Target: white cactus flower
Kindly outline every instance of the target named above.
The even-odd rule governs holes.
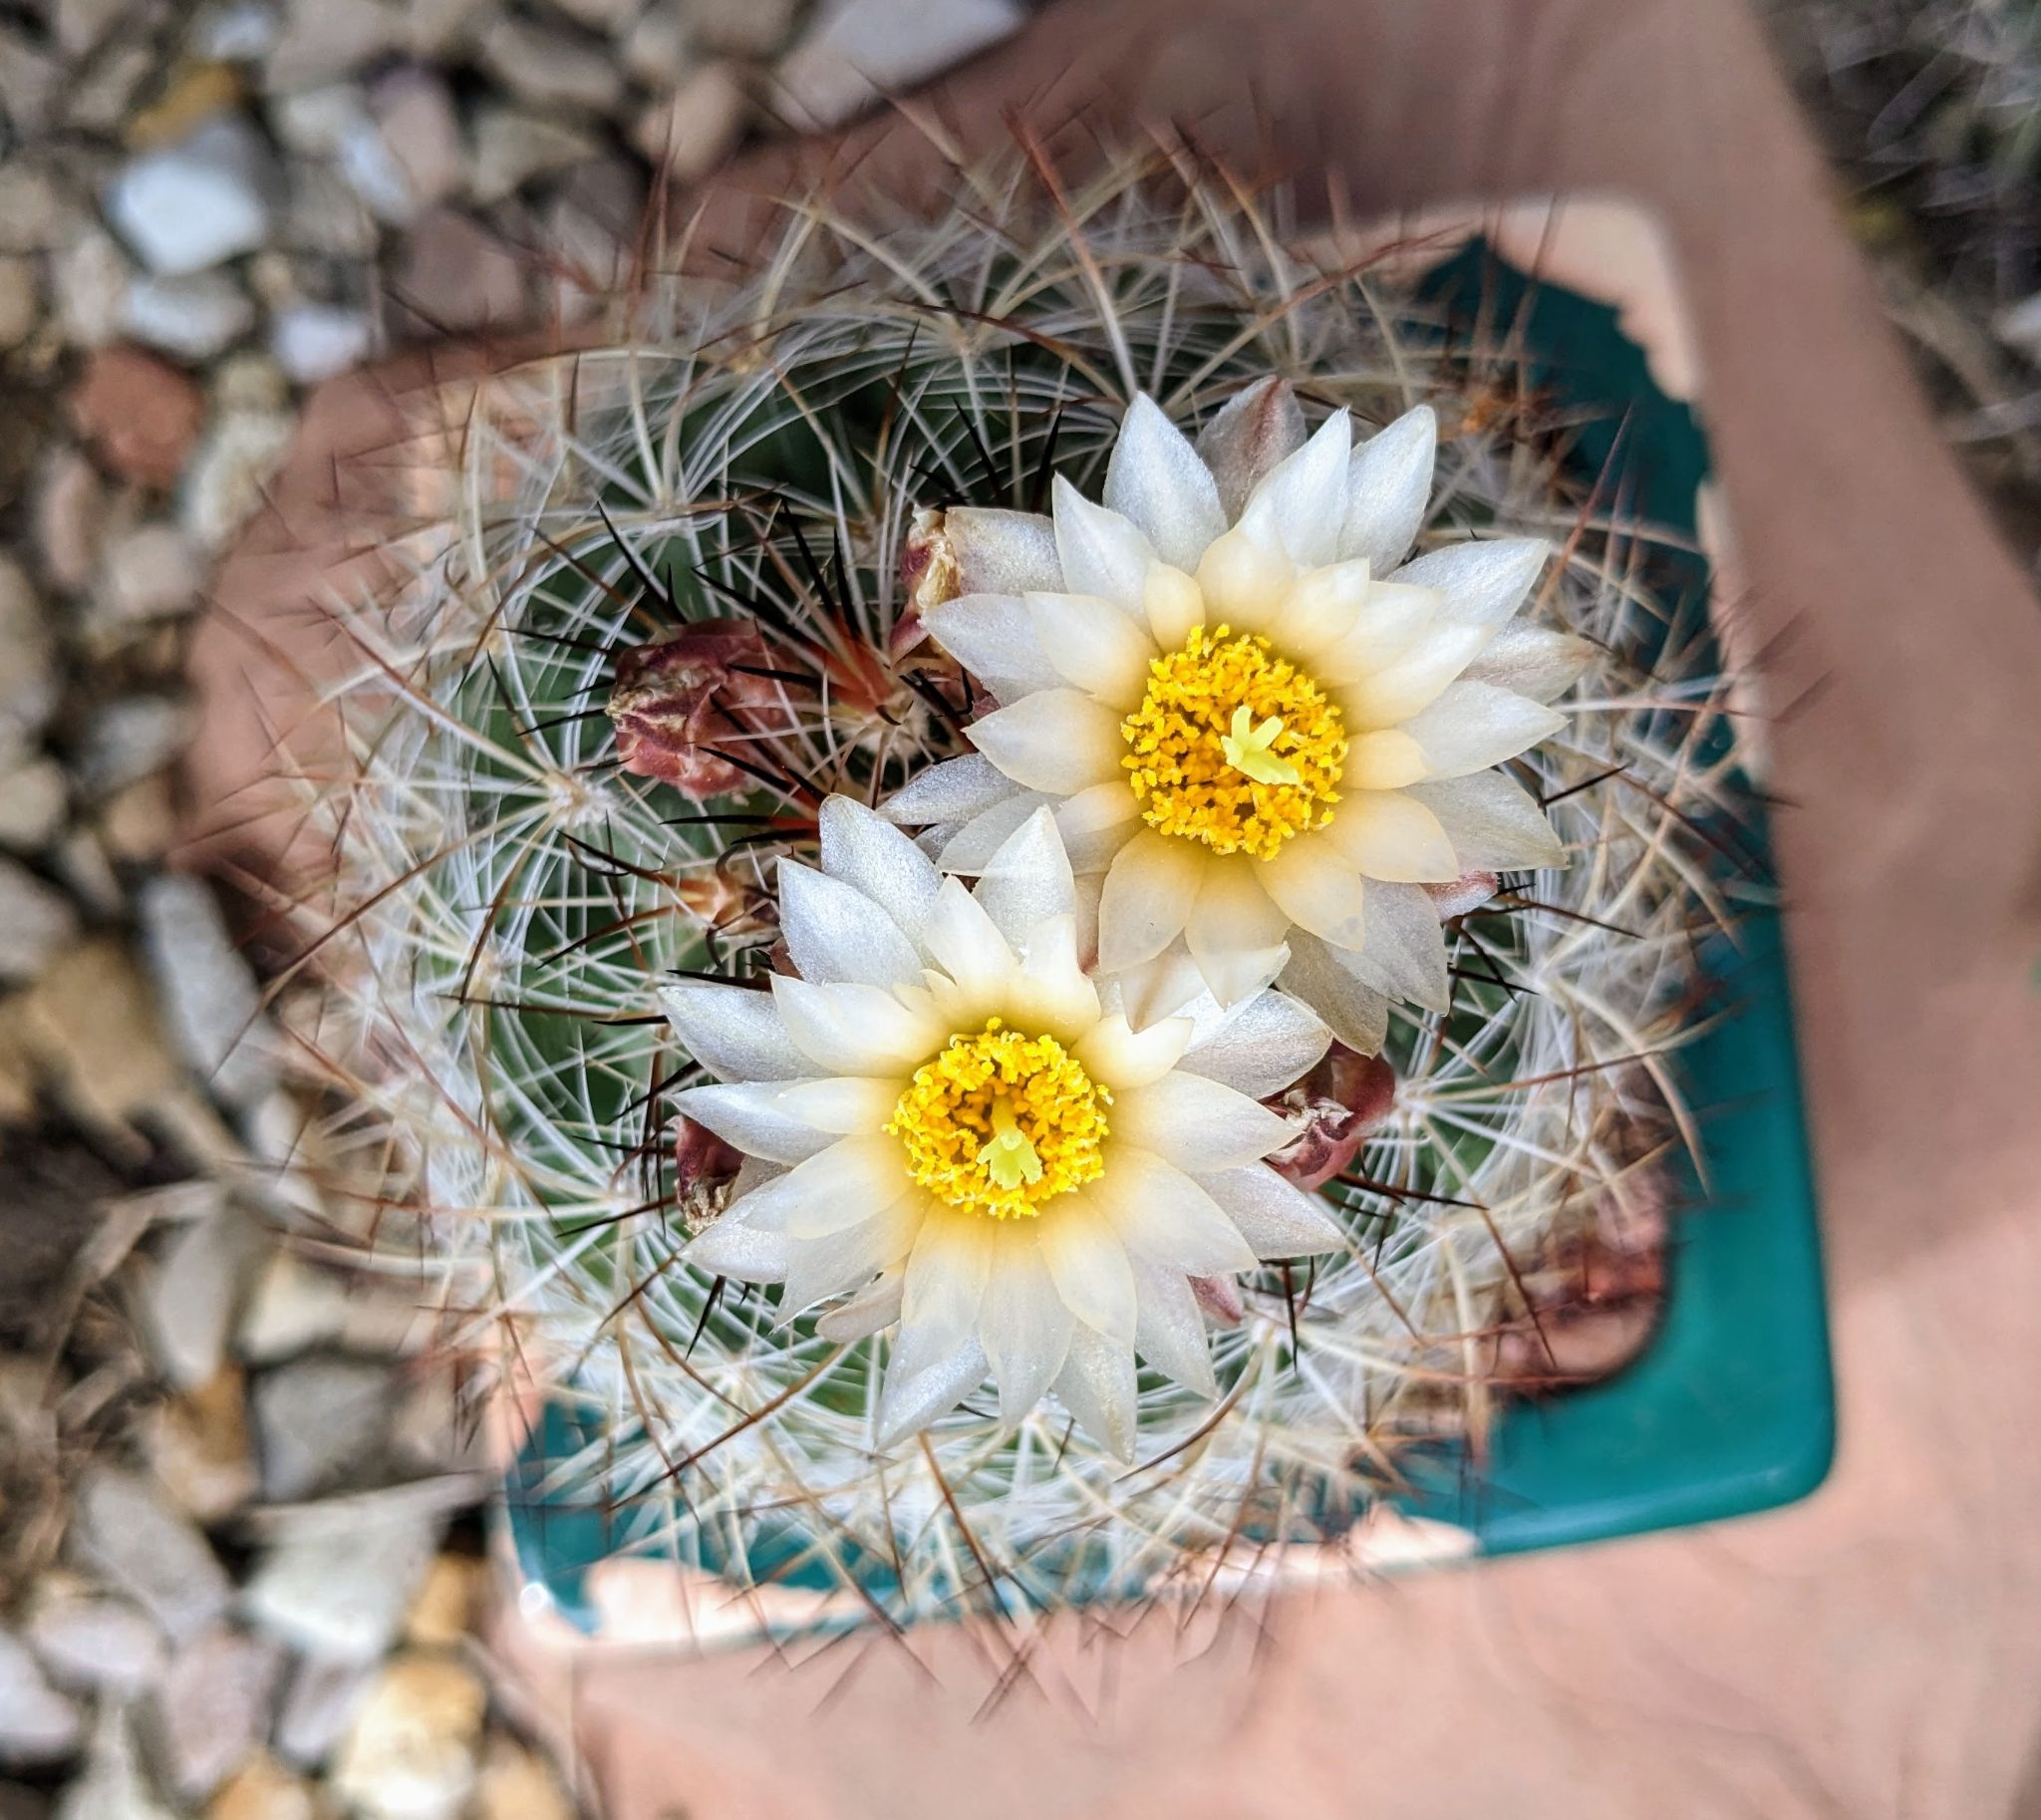
[[[1580,640],[1510,622],[1544,566],[1549,548],[1539,539],[1469,540],[1405,561],[1428,501],[1436,440],[1431,409],[1413,410],[1356,449],[1343,410],[1309,437],[1289,388],[1266,380],[1219,412],[1195,448],[1145,395],[1130,405],[1108,466],[1102,506],[1057,477],[1051,518],[974,513],[963,585],[996,586],[924,608],[924,625],[1001,703],[968,730],[979,754],[930,769],[894,797],[884,812],[903,825],[938,825],[942,869],[974,873],[1036,805],[1049,804],[1079,873],[1101,874],[1097,965],[1120,980],[1133,1022],[1168,1014],[1202,989],[1231,1005],[1277,981],[1319,1011],[1342,1040],[1364,1051],[1378,1046],[1389,997],[1443,1007],[1447,973],[1439,916],[1424,886],[1478,871],[1554,865],[1562,850],[1537,801],[1493,767],[1557,732],[1565,717],[1545,705],[1574,679],[1588,655]]]
[[[992,1376],[1004,1420],[1017,1422],[1050,1389],[1088,1433],[1123,1458],[1134,1448],[1136,1360],[1207,1395],[1216,1385],[1192,1279],[1338,1248],[1345,1242],[1322,1202],[1289,1184],[1261,1160],[1296,1134],[1259,1100],[1309,1069],[1330,1038],[1309,1009],[1270,992],[1223,1013],[1209,1000],[1136,1033],[1079,962],[1077,889],[1051,814],[1038,809],[987,856],[977,888],[946,877],[899,828],[845,797],[830,797],[821,812],[821,870],[780,862],[782,927],[795,974],[771,976],[768,992],[696,980],[664,988],[664,1005],[683,1044],[721,1082],[684,1089],[678,1107],[749,1157],[736,1200],[684,1254],[698,1269],[781,1288],[781,1320],[844,1296],[819,1322],[828,1338],[853,1340],[896,1323],[879,1410],[880,1445],[927,1425]]]

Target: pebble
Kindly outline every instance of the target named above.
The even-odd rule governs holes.
[[[376,218],[340,171],[323,162],[296,161],[290,168],[288,201],[279,237],[282,243],[298,250],[339,259],[362,260],[376,254],[380,230]]]
[[[162,522],[146,522],[111,535],[102,553],[101,585],[93,602],[107,622],[131,625],[182,614],[195,604],[205,578],[201,565],[185,536],[173,525]]]
[[[325,1765],[346,1730],[369,1686],[371,1670],[359,1665],[306,1659],[298,1664],[280,1706],[273,1735],[275,1747],[287,1761],[308,1769]]]
[[[577,128],[506,105],[484,105],[477,113],[474,129],[473,192],[477,200],[490,203],[510,195],[535,176],[561,168],[597,154],[599,148],[593,136]]]
[[[88,794],[104,796],[161,767],[182,750],[192,729],[192,713],[184,702],[163,696],[137,695],[111,701],[89,715],[73,757],[74,776]]]
[[[40,317],[42,284],[38,263],[32,256],[20,254],[0,254],[0,349],[11,349],[26,341]]]
[[[287,412],[264,410],[232,410],[217,418],[186,471],[179,501],[179,524],[205,550],[219,550],[263,503],[264,487],[284,461],[295,431],[295,419]]]
[[[174,1820],[174,1816],[153,1795],[141,1774],[126,1708],[110,1701],[102,1708],[87,1770],[65,1790],[54,1820]]]
[[[12,556],[0,550],[0,753],[18,754],[37,743],[56,705],[58,685],[54,642],[41,603],[24,567]]]
[[[147,345],[187,361],[204,361],[217,355],[252,328],[257,314],[253,302],[234,277],[224,272],[205,272],[176,277],[141,276],[127,286],[121,325],[129,335]]]
[[[777,68],[777,82],[794,117],[820,129],[844,122],[884,96],[900,93],[1006,38],[1024,22],[1025,12],[1019,0],[825,0],[811,19],[802,38]]]
[[[545,238],[565,301],[590,305],[611,294],[629,275],[646,203],[644,183],[637,165],[618,158],[583,164],[570,172],[544,211]]]
[[[51,283],[59,320],[69,343],[95,349],[118,340],[124,330],[133,268],[113,236],[97,228],[89,228],[51,258]]]
[[[0,163],[0,252],[19,253],[50,251],[67,244],[75,237],[80,225],[74,210],[69,206],[58,182],[48,169],[12,154]]]
[[[11,857],[0,856],[0,982],[24,982],[37,978],[54,955],[70,943],[78,931],[77,915],[68,898]]]
[[[514,323],[526,314],[525,263],[511,249],[467,216],[437,209],[420,218],[405,238],[392,288],[395,301],[431,329],[457,331]]]
[[[1993,331],[2002,342],[2020,352],[2031,362],[2041,366],[2041,291],[2002,309],[1993,318]]]
[[[792,36],[802,0],[686,0],[688,15],[695,38],[707,51],[739,59],[762,60],[781,50]]]
[[[20,851],[36,851],[47,845],[63,829],[68,803],[68,786],[62,767],[53,759],[41,759],[0,775],[0,845]]]
[[[450,1649],[456,1647],[472,1630],[482,1582],[487,1571],[482,1562],[471,1556],[447,1553],[436,1557],[406,1616],[403,1634],[407,1642],[420,1649]]]
[[[632,24],[619,43],[618,58],[627,74],[636,82],[659,95],[671,94],[688,72],[694,62],[694,37],[691,20],[682,0],[660,0]]]
[[[319,1347],[383,1357],[415,1352],[426,1337],[430,1319],[419,1309],[417,1292],[400,1287],[394,1292],[374,1285],[343,1279],[334,1272],[306,1262],[284,1246],[273,1250],[256,1281],[234,1340],[238,1355],[254,1365],[272,1365]]]
[[[113,26],[121,21],[130,10],[128,0],[56,0],[49,13],[51,33],[58,48],[67,60],[81,60],[104,40]]]
[[[395,1388],[391,1369],[380,1364],[315,1355],[299,1359],[261,1375],[252,1398],[265,1496],[278,1502],[315,1498],[342,1484],[376,1482],[391,1423]]]
[[[65,401],[72,425],[119,476],[152,487],[166,488],[177,482],[204,417],[204,397],[192,379],[158,358],[129,346],[96,349]]]
[[[464,1808],[476,1784],[475,1745],[486,1703],[486,1692],[474,1672],[455,1661],[427,1655],[405,1654],[392,1660],[371,1684],[341,1745],[330,1779],[336,1796],[369,1820],[451,1820]]]
[[[272,324],[271,351],[279,366],[294,381],[303,385],[316,384],[350,370],[368,357],[375,343],[374,325],[364,311],[308,302],[282,310]]]
[[[250,1620],[300,1653],[329,1662],[367,1665],[383,1657],[398,1638],[408,1608],[434,1560],[442,1520],[436,1513],[401,1508],[371,1512],[344,1506],[329,1511],[316,1506],[291,1517],[278,1540],[266,1549],[242,1598]]]
[[[34,505],[36,544],[45,571],[60,588],[74,592],[87,587],[96,572],[106,516],[103,481],[92,464],[76,449],[61,445],[48,453],[36,485]],[[0,629],[4,629],[4,588],[0,588]],[[5,702],[5,686],[0,684],[0,704]]]
[[[241,106],[247,96],[246,76],[237,64],[218,61],[185,61],[174,67],[160,96],[127,121],[124,140],[135,151],[175,148],[200,125]]]
[[[64,123],[71,131],[112,138],[120,136],[123,127],[135,110],[136,102],[160,67],[155,51],[146,43],[131,42],[112,46],[77,77],[64,103]]]
[[[148,1704],[146,1736],[151,1757],[167,1789],[188,1803],[208,1797],[251,1753],[268,1732],[271,1710],[284,1666],[284,1652],[272,1641],[222,1626],[190,1642],[171,1658]]]
[[[130,1470],[102,1465],[91,1468],[78,1491],[73,1537],[85,1563],[113,1588],[139,1604],[173,1641],[185,1641],[209,1629],[225,1615],[232,1595],[228,1579],[200,1533],[185,1516],[170,1507],[150,1481]]]
[[[591,31],[612,35],[623,31],[631,25],[644,4],[644,0],[550,0],[550,4],[566,17]]]
[[[139,155],[123,167],[110,184],[105,199],[109,218],[140,257],[157,274],[176,275],[201,270],[262,245],[273,223],[274,162],[256,130],[238,115],[208,119],[178,145]]]
[[[144,1432],[145,1449],[151,1469],[181,1509],[203,1524],[214,1524],[233,1516],[255,1497],[259,1487],[251,1453],[241,1373],[227,1365],[207,1383],[182,1396],[172,1396],[151,1413]]]
[[[217,1208],[179,1228],[164,1248],[157,1268],[146,1278],[140,1306],[152,1357],[169,1382],[188,1391],[212,1381],[225,1362],[226,1344],[243,1288],[264,1245],[261,1230],[240,1208],[223,1201]],[[185,881],[159,878],[151,884]]]
[[[259,62],[271,53],[281,33],[279,13],[266,0],[219,0],[202,7],[186,31],[186,45],[191,55],[201,60],[243,64]]]
[[[607,50],[578,34],[555,29],[505,13],[492,18],[480,33],[479,46],[484,65],[523,101],[537,106],[577,109],[601,115],[621,98],[624,80]]]
[[[268,1750],[261,1750],[249,1756],[216,1793],[206,1811],[206,1820],[318,1820],[319,1806],[311,1784],[281,1764]]]
[[[655,169],[663,165],[673,178],[684,183],[697,181],[721,163],[735,147],[745,127],[749,106],[740,71],[730,63],[719,61],[702,66],[687,78],[672,98],[656,102],[639,117],[631,131],[631,144]]]
[[[178,805],[167,774],[160,773],[127,785],[101,804],[95,828],[111,860],[140,867],[160,860],[175,840],[179,821]]]
[[[39,135],[47,124],[64,75],[60,64],[25,33],[0,22],[0,116],[6,117],[15,137],[24,138]]]
[[[474,1806],[476,1820],[575,1820],[576,1810],[552,1767],[543,1756],[506,1736],[492,1737],[485,1751]]]
[[[83,1733],[84,1717],[77,1703],[49,1683],[30,1649],[12,1634],[0,1630],[0,1765],[32,1766],[61,1761],[75,1753]]]
[[[377,130],[402,175],[415,207],[428,207],[457,195],[467,184],[467,157],[459,121],[448,87],[437,75],[422,69],[408,68],[391,72],[370,91],[369,105]]]
[[[212,889],[198,877],[166,873],[148,880],[140,893],[139,916],[145,948],[169,1036],[187,1062],[230,1106],[246,1106],[274,1086],[273,1033],[263,1013],[260,989],[253,969],[229,932]],[[174,1379],[185,1386],[209,1377],[218,1365],[217,1346],[225,1337],[222,1329],[200,1370]],[[227,1252],[214,1259],[215,1271],[225,1270]],[[231,1257],[242,1260],[245,1249],[236,1244]]]
[[[263,80],[268,91],[279,92],[326,83],[357,71],[403,42],[407,31],[402,10],[375,0],[292,0],[284,26],[266,60]]]
[[[130,1699],[152,1683],[163,1667],[165,1656],[161,1634],[142,1611],[127,1601],[83,1590],[79,1586],[51,1588],[47,1583],[30,1616],[25,1634],[52,1680],[75,1691],[105,1693],[117,1699]]]

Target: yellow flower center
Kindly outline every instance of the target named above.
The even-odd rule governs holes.
[[[1152,661],[1145,699],[1120,727],[1130,753],[1122,760],[1147,823],[1164,834],[1198,839],[1218,853],[1271,858],[1291,836],[1330,821],[1348,749],[1338,710],[1297,666],[1272,654],[1266,637],[1233,636],[1223,623],[1212,633],[1196,627],[1182,649]]]
[[[1004,1219],[1034,1217],[1051,1198],[1101,1177],[1110,1091],[1094,1083],[1079,1062],[1050,1036],[1024,1036],[994,1017],[979,1034],[957,1036],[910,1079],[884,1129],[901,1139],[911,1179],[953,1207]]]

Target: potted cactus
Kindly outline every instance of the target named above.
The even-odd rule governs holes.
[[[590,346],[463,387],[430,511],[393,542],[402,581],[348,608],[347,769],[309,802],[335,856],[321,941],[352,1109],[379,1133],[376,1237],[432,1257],[468,1341],[492,1345],[512,1411],[506,1524],[537,1601],[598,1623],[592,1568],[656,1573],[697,1643],[1135,1601],[1404,1560],[1580,1539],[1777,1503],[1819,1479],[1830,1443],[1819,1269],[1748,728],[1710,607],[1702,445],[1662,335],[1646,361],[1565,233],[1535,281],[1523,217],[1428,225],[1373,246],[1297,243],[1238,188],[1126,168],[1054,197],[1022,170],[974,172],[972,206],[879,236],[803,207],[751,278],[713,286],[649,272]],[[1663,326],[1664,270],[1630,261],[1625,323]]]

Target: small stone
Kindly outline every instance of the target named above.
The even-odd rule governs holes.
[[[407,1614],[403,1634],[406,1641],[418,1649],[454,1649],[471,1633],[486,1571],[480,1560],[464,1555],[445,1553],[436,1557]]]
[[[505,1735],[490,1738],[484,1756],[475,1802],[476,1820],[575,1820],[576,1810],[551,1765],[541,1755]]]
[[[131,1698],[151,1684],[163,1667],[165,1656],[161,1635],[144,1612],[125,1600],[73,1588],[46,1590],[38,1599],[27,1626],[27,1638],[53,1680],[67,1688],[90,1693],[104,1692],[118,1699]]]
[[[369,99],[370,111],[383,141],[402,175],[415,207],[428,207],[459,194],[467,180],[467,161],[457,114],[445,83],[428,70],[404,69],[392,73],[375,84]]]
[[[0,164],[0,252],[23,253],[50,251],[67,244],[76,237],[80,223],[54,176],[47,169],[12,154]]]
[[[225,414],[241,412],[279,412],[288,406],[291,391],[286,376],[269,355],[252,349],[221,362],[210,377],[210,398],[215,411]]]
[[[550,5],[576,24],[596,33],[613,35],[623,31],[630,26],[644,4],[644,0],[550,0]]]
[[[140,276],[127,286],[123,318],[124,331],[141,342],[188,361],[207,361],[253,328],[256,312],[252,301],[233,277],[223,272],[206,272],[177,277]]]
[[[292,0],[283,32],[268,55],[264,75],[265,87],[274,93],[331,82],[358,70],[401,44],[407,32],[401,10],[375,0]]]
[[[0,115],[7,119],[17,139],[38,137],[50,119],[53,103],[61,87],[63,76],[61,65],[30,38],[8,24],[0,23]]]
[[[412,1293],[393,1293],[376,1285],[347,1281],[330,1269],[306,1262],[285,1247],[273,1251],[257,1280],[234,1342],[241,1357],[257,1365],[274,1364],[319,1347],[389,1358],[418,1350],[430,1331],[430,1321]]]
[[[535,176],[573,164],[598,152],[597,143],[588,133],[545,117],[502,105],[484,105],[476,118],[473,190],[475,198],[486,203],[507,197]]]
[[[35,851],[47,845],[63,827],[69,795],[63,769],[55,760],[44,759],[25,765],[0,776],[0,844],[21,851]]]
[[[177,480],[203,420],[204,402],[198,387],[185,375],[155,357],[126,346],[96,350],[65,402],[75,429],[120,476],[152,487],[168,487]]]
[[[524,264],[512,250],[466,216],[438,209],[421,217],[405,238],[393,287],[394,300],[430,328],[458,331],[511,323],[526,315]]]
[[[0,254],[0,349],[11,349],[25,341],[39,320],[41,305],[41,279],[37,262],[33,257],[21,254]]]
[[[792,36],[801,0],[687,0],[688,15],[695,37],[706,51],[755,63],[769,58],[786,46]]]
[[[156,52],[146,43],[134,41],[109,47],[76,81],[64,103],[64,123],[70,131],[113,138],[118,136],[124,124],[135,111],[136,101],[154,77],[159,66]]]
[[[18,982],[36,979],[55,953],[70,942],[77,932],[77,915],[68,899],[13,858],[0,857],[0,982]]]
[[[408,48],[414,56],[429,63],[443,64],[454,60],[454,53],[468,45],[477,14],[486,10],[489,0],[416,0],[407,10]]]
[[[21,563],[0,551],[0,752],[16,753],[37,743],[55,707],[58,687],[54,641],[39,598]]]
[[[181,614],[194,606],[205,578],[199,559],[181,532],[168,523],[146,522],[112,536],[102,555],[102,585],[96,600],[108,621],[130,625]]]
[[[279,240],[294,249],[333,258],[367,259],[377,251],[380,233],[376,218],[346,178],[329,164],[294,161],[289,174],[289,195]]]
[[[380,1469],[393,1415],[393,1372],[386,1366],[366,1362],[316,1356],[296,1360],[259,1377],[253,1399],[265,1495],[275,1501],[310,1499],[342,1486],[373,1482]]]
[[[123,332],[132,272],[130,262],[112,236],[94,227],[81,233],[71,245],[52,256],[51,277],[59,321],[67,341],[75,345],[97,348],[117,340]]]
[[[201,9],[187,30],[186,45],[191,55],[198,60],[242,64],[259,62],[272,52],[282,29],[278,13],[266,0],[219,0]]]
[[[108,215],[130,246],[158,274],[176,275],[197,271],[262,245],[274,221],[271,196],[275,183],[274,163],[261,138],[243,118],[223,116],[206,121],[178,145],[137,156],[116,175],[105,197]]]
[[[117,699],[94,712],[87,721],[74,758],[73,770],[78,781],[88,793],[103,796],[166,765],[186,745],[192,728],[191,710],[181,701],[159,696],[136,696]]]
[[[486,1703],[486,1693],[475,1673],[454,1661],[423,1655],[403,1655],[390,1662],[371,1685],[342,1743],[331,1777],[335,1795],[369,1820],[451,1820],[465,1805],[476,1784],[475,1745]]]
[[[295,421],[289,413],[268,411],[230,411],[216,420],[187,469],[179,503],[179,520],[186,532],[205,550],[220,550],[263,502],[265,486],[283,462],[295,432]]]
[[[313,1789],[303,1778],[293,1773],[265,1749],[251,1754],[215,1794],[206,1811],[206,1820],[318,1820],[319,1806]]]
[[[113,27],[130,13],[129,0],[56,0],[50,18],[52,34],[59,49],[67,59],[80,60],[99,45]]]
[[[1007,38],[1024,22],[1025,12],[1018,0],[827,0],[814,14],[801,40],[780,64],[776,79],[794,120],[818,129],[842,123],[885,96],[900,93]]]
[[[2003,343],[2019,352],[2036,365],[2041,365],[2041,291],[1998,311],[1993,320],[1993,331]]]
[[[396,1640],[409,1604],[432,1564],[442,1521],[434,1513],[412,1509],[368,1511],[339,1506],[329,1511],[316,1506],[297,1514],[265,1552],[242,1597],[249,1620],[301,1654],[336,1663],[370,1664],[382,1658]]]
[[[202,1633],[224,1616],[232,1595],[227,1577],[196,1527],[164,1502],[158,1490],[139,1474],[102,1465],[90,1471],[79,1491],[73,1537],[85,1562],[113,1588],[139,1604],[172,1640],[181,1642]]]
[[[244,1388],[240,1372],[232,1366],[223,1368],[207,1383],[181,1396],[171,1396],[150,1413],[144,1434],[146,1453],[155,1475],[182,1509],[202,1524],[216,1524],[233,1515],[254,1499],[258,1488],[246,1418]]]
[[[224,1363],[227,1337],[247,1279],[265,1244],[258,1224],[231,1203],[224,1204],[182,1227],[165,1247],[157,1269],[147,1278],[141,1302],[143,1321],[155,1360],[168,1381],[186,1390],[204,1385],[216,1375]],[[153,884],[189,882],[164,877]]]
[[[97,824],[99,835],[112,861],[139,864],[160,860],[175,839],[178,819],[177,807],[167,774],[158,774],[137,780],[114,793],[101,807]]]
[[[175,1820],[155,1798],[141,1775],[126,1708],[112,1700],[103,1705],[86,1773],[68,1786],[57,1809],[56,1820]]]
[[[367,1691],[372,1670],[360,1665],[307,1659],[300,1662],[282,1700],[273,1735],[274,1746],[288,1762],[309,1769],[327,1764]]]
[[[94,466],[75,448],[61,447],[50,451],[38,479],[34,505],[37,549],[47,574],[61,588],[72,592],[86,587],[95,575],[106,516],[103,482]],[[0,632],[5,632],[5,588],[0,586]],[[6,701],[6,688],[0,684],[0,705]]]
[[[540,107],[574,109],[600,114],[610,110],[622,96],[623,80],[607,51],[577,34],[547,27],[505,13],[493,18],[480,34],[481,60],[520,100]]]
[[[247,96],[244,73],[232,63],[215,61],[192,61],[174,68],[160,97],[129,118],[123,138],[135,151],[176,148],[199,126],[240,106]]]
[[[332,378],[360,364],[374,350],[374,325],[364,312],[331,305],[307,303],[283,310],[272,325],[271,350],[280,367],[293,381],[308,386]]]
[[[618,59],[634,81],[660,95],[671,94],[689,72],[694,58],[694,37],[688,12],[681,0],[661,0],[633,24],[619,45]]]
[[[716,62],[696,70],[670,99],[654,103],[638,120],[631,131],[631,144],[656,168],[664,167],[674,179],[684,183],[698,181],[724,161],[736,147],[746,124],[748,101],[738,69],[729,62]]]
[[[50,1685],[32,1652],[13,1635],[0,1630],[0,1765],[26,1766],[60,1762],[75,1753],[83,1736],[83,1714],[74,1700]]]
[[[261,992],[252,967],[228,930],[213,892],[201,879],[169,873],[148,881],[142,889],[139,908],[144,942],[169,1035],[187,1062],[229,1105],[244,1106],[269,1090],[276,1080],[272,1030],[262,1011]],[[174,1377],[186,1385],[210,1375],[218,1363],[216,1347],[195,1375]],[[222,1271],[227,1260],[224,1252],[214,1263]]]
[[[646,204],[644,182],[637,167],[624,159],[584,163],[571,171],[544,210],[545,239],[552,255],[563,306],[570,317],[617,289],[629,276]]]
[[[283,1652],[272,1641],[221,1627],[195,1639],[172,1656],[149,1703],[146,1736],[155,1763],[169,1791],[188,1802],[210,1795],[253,1751],[268,1733],[271,1708],[284,1666]]]

